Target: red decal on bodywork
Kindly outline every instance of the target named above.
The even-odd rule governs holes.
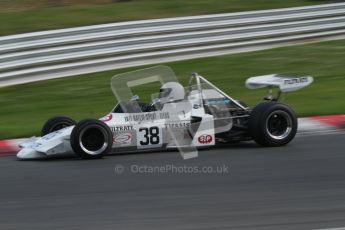
[[[211,143],[213,139],[211,135],[205,134],[198,137],[198,142],[201,144],[207,144]]]
[[[108,114],[108,115],[100,119],[100,120],[104,122],[108,122],[108,121],[112,120],[113,117],[112,114]]]

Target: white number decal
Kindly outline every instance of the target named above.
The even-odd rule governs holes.
[[[162,144],[162,139],[161,130],[160,128],[156,126],[151,126],[153,127],[142,127],[138,129],[137,134],[137,144],[138,148],[145,148],[160,147]]]

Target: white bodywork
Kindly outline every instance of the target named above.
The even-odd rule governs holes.
[[[133,96],[128,88],[157,81],[163,82],[172,82],[176,79],[172,70],[167,67],[160,66],[118,75],[112,77],[111,86],[118,101],[125,102],[117,105],[111,113],[100,119],[109,126],[113,136],[112,152],[127,152],[147,150],[162,150],[170,148],[177,148],[182,153],[186,147],[186,154],[182,154],[185,159],[196,155],[195,148],[216,145],[216,133],[226,133],[234,130],[234,119],[249,118],[249,109],[223,92],[214,85],[198,74],[193,74],[190,79],[186,95],[182,100],[168,102],[156,107],[152,110],[147,108],[153,108],[144,103],[140,104],[137,97]],[[70,154],[74,154],[70,143],[70,139],[74,126],[70,126],[41,137],[33,137],[20,145],[21,149],[16,156],[21,159],[33,159]],[[313,81],[313,77],[291,78],[276,75],[261,76],[249,78],[246,82],[246,86],[253,89],[276,85],[283,92],[293,91],[309,85]],[[153,106],[156,102],[156,98],[151,101]]]
[[[203,106],[199,104],[200,99],[199,94],[192,91],[187,100],[176,103],[168,103],[159,111],[135,113],[110,113],[106,116],[100,119],[109,126],[113,134],[113,149],[115,152],[138,151],[147,149],[151,150],[158,149],[177,148],[185,146],[192,146],[194,147],[215,145],[215,137],[213,116],[205,113]],[[32,138],[20,145],[21,149],[16,156],[21,159],[34,159],[45,158],[51,156],[74,154],[70,144],[70,135],[74,127],[72,126],[51,133],[42,137]],[[144,139],[145,133],[140,129],[151,128],[153,127],[157,128],[159,139],[158,143],[142,144]],[[189,130],[191,126],[191,121],[193,117],[198,117],[201,121],[196,132],[190,135]],[[205,90],[204,95],[208,94],[219,97],[219,93],[215,92],[206,92]]]
[[[51,133],[45,136],[41,137],[34,137],[20,144],[21,149],[16,156],[21,159],[28,159],[45,158],[49,156],[53,156],[73,154],[73,151],[70,144],[69,139],[72,130],[75,126],[71,126]]]
[[[298,90],[305,87],[309,85],[313,82],[313,78],[309,76],[303,77],[291,77],[275,74],[270,74],[272,75],[267,75],[252,77],[248,79],[247,79],[245,84],[247,88],[251,89],[255,89],[267,87],[274,86],[279,88],[281,92],[289,92]]]

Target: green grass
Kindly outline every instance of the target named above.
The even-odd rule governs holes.
[[[207,14],[255,10],[299,6],[335,2],[328,0],[287,0],[283,1],[275,0],[134,0],[120,1],[102,0],[98,1],[94,0],[88,0],[82,1],[74,0],[70,1],[56,0],[43,0],[39,1],[35,0],[0,0],[0,35],[5,35],[18,33],[79,26],[104,23],[133,20],[169,17]]]
[[[256,52],[169,63],[167,65],[173,68],[180,79],[185,83],[191,72],[197,71],[234,98],[240,99],[254,106],[265,94],[265,90],[249,90],[244,87],[244,82],[247,77],[273,73],[287,74],[310,75],[315,76],[315,81],[310,87],[284,95],[284,101],[292,106],[300,116],[335,114],[345,114],[345,65],[345,40],[335,41],[288,47]],[[103,116],[111,110],[116,101],[110,89],[110,79],[115,74],[138,68],[132,68],[53,80],[9,87],[0,89],[0,138],[27,137],[39,133],[42,125],[49,117],[59,114],[68,115],[78,120],[84,118],[93,117],[97,118]]]

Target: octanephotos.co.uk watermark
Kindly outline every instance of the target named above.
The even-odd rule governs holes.
[[[230,174],[230,166],[225,164],[217,165],[205,165],[201,166],[181,165],[170,164],[158,165],[136,164],[126,165],[116,164],[114,168],[115,175],[120,175],[127,172],[134,174]]]

